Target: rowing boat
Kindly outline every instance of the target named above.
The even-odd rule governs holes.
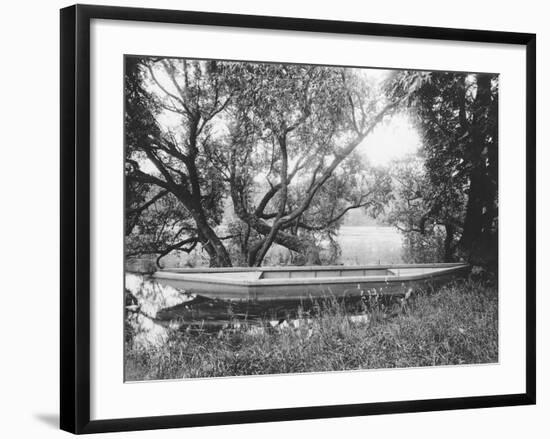
[[[304,300],[323,297],[341,297],[403,295],[410,291],[448,282],[458,276],[464,275],[469,269],[467,264],[457,263],[438,263],[436,264],[411,264],[352,266],[316,266],[284,267],[167,269],[156,272],[152,276],[161,284],[168,285],[186,293],[198,295],[214,299],[248,301]]]

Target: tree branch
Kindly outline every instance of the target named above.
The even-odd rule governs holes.
[[[162,190],[164,191],[161,191],[144,204],[138,207],[126,210],[126,214],[129,215],[135,215],[139,214],[145,210],[157,201],[165,196],[169,193],[167,190]]]
[[[305,199],[300,206],[291,213],[283,218],[283,223],[289,223],[302,214],[309,206],[313,198],[318,190],[328,179],[339,164],[353,152],[353,151],[382,120],[387,113],[398,104],[392,102],[386,105],[377,115],[367,130],[360,135],[339,153],[335,154],[335,157],[329,166],[317,181],[312,181],[312,183]]]

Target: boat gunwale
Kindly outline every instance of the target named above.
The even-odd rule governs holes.
[[[469,264],[446,263],[448,264],[416,264],[412,265],[404,264],[385,266],[377,265],[369,267],[384,269],[411,268],[445,268],[432,273],[424,273],[405,275],[391,275],[335,277],[315,277],[293,278],[259,279],[252,280],[225,278],[219,276],[208,278],[197,273],[207,274],[217,270],[216,272],[224,272],[224,269],[221,270],[217,269],[197,270],[193,272],[176,272],[164,270],[158,272],[153,275],[155,278],[167,280],[199,282],[206,284],[225,285],[248,287],[303,285],[345,284],[350,283],[401,283],[434,278],[446,275],[467,268]],[[342,268],[342,266],[330,266],[342,270],[346,269],[353,270],[365,269],[360,266]],[[248,270],[240,270],[243,271],[266,271],[259,267],[258,269]],[[306,271],[302,270],[290,270],[293,271]],[[278,271],[287,271],[285,270],[275,270]],[[335,268],[325,270],[334,270]]]
[[[282,266],[260,267],[217,267],[213,268],[209,267],[197,268],[176,268],[162,269],[154,273],[207,273],[230,272],[263,272],[268,271],[272,272],[289,271],[321,271],[344,270],[386,269],[413,268],[429,268],[452,267],[467,267],[468,263],[456,262],[448,263],[428,263],[406,264],[382,264],[360,265],[347,266],[341,265],[297,266]]]

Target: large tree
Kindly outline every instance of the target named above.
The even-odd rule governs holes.
[[[394,162],[391,167],[390,172],[393,188],[393,196],[387,216],[387,220],[404,234],[405,239],[404,258],[407,262],[451,262],[455,260],[459,234],[462,229],[466,199],[464,192],[455,185],[444,185],[434,186],[431,181],[425,165],[425,161],[420,150],[419,154],[415,154]]]
[[[223,183],[210,162],[206,160],[201,152],[210,141],[210,123],[227,105],[232,97],[231,91],[224,79],[224,72],[219,72],[215,62],[210,63],[168,59],[136,59],[128,56],[126,67],[126,172],[127,188],[141,185],[146,187],[142,194],[150,199],[142,201],[150,208],[152,199],[169,195],[177,200],[184,210],[184,217],[192,219],[194,227],[191,231],[186,220],[185,228],[175,233],[182,238],[182,245],[199,243],[208,254],[212,266],[231,266],[229,254],[214,229],[221,221],[223,213]],[[163,129],[158,118],[166,109],[178,116],[178,131]],[[134,215],[133,211],[144,212],[143,205],[127,212],[127,217]]]
[[[362,208],[373,211],[380,208],[389,192],[389,179],[354,157],[354,150],[396,105],[379,99],[360,72],[341,68],[148,58],[135,60],[135,71],[127,68],[127,116],[127,180],[129,184],[142,185],[140,204],[129,208],[126,218],[147,218],[146,211],[165,197],[180,202],[183,231],[176,231],[179,241],[166,246],[161,253],[180,243],[188,250],[196,241],[208,252],[212,266],[232,265],[230,254],[219,235],[219,227],[224,219],[224,200],[229,198],[239,224],[233,224],[231,237],[238,241],[242,260],[249,265],[261,265],[273,244],[277,243],[302,256],[302,263],[313,264],[320,262],[318,244],[321,237],[333,237],[348,210]],[[139,97],[128,91],[139,89]],[[195,226],[191,231],[189,219]],[[152,246],[151,252],[161,250]]]
[[[238,100],[232,108],[232,124],[228,141],[231,146],[219,160],[229,183],[233,206],[238,217],[255,236],[249,243],[246,254],[248,265],[260,265],[274,242],[302,255],[302,264],[320,264],[319,249],[314,234],[324,234],[327,238],[339,226],[346,212],[354,208],[377,208],[389,191],[388,180],[372,169],[361,167],[362,161],[352,153],[355,149],[390,110],[392,106],[378,102],[372,95],[372,91],[357,73],[346,69],[290,65],[286,66],[264,64],[248,66],[247,71],[250,75],[246,96]]]
[[[498,76],[484,73],[420,72],[396,72],[388,82],[388,93],[415,111],[423,140],[422,153],[424,157],[426,174],[429,181],[428,189],[421,194],[424,212],[417,220],[416,229],[424,230],[422,223],[428,219],[433,222],[442,224],[446,227],[447,259],[462,258],[476,264],[492,265],[496,262],[498,239]]]

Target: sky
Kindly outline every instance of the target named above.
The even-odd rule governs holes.
[[[410,116],[405,113],[397,113],[389,118],[374,129],[372,133],[357,147],[357,151],[363,156],[367,158],[369,162],[376,166],[384,166],[390,163],[392,160],[401,158],[416,152],[419,148],[421,143],[420,135],[410,120]]]
[[[421,142],[420,134],[413,124],[410,116],[405,112],[399,112],[388,117],[374,129],[372,133],[357,147],[357,152],[364,157],[366,157],[370,163],[376,166],[384,166],[389,164],[393,160],[401,158],[416,152],[420,148]],[[361,69],[365,76],[377,86],[378,86],[385,80],[392,71],[383,69]]]

